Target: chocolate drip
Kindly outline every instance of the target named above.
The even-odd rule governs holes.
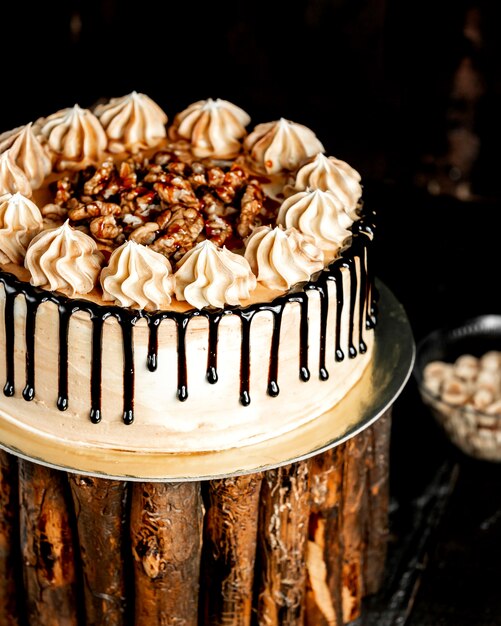
[[[259,303],[245,307],[227,307],[223,310],[217,309],[191,310],[185,313],[166,311],[152,313],[111,306],[102,306],[87,300],[70,299],[56,293],[45,291],[21,281],[11,274],[0,271],[0,280],[5,290],[5,308],[4,312],[6,379],[3,393],[9,397],[15,394],[14,365],[15,343],[15,327],[14,306],[16,297],[22,293],[26,302],[26,383],[22,396],[29,401],[35,397],[35,332],[38,307],[42,302],[52,302],[57,306],[59,318],[58,407],[61,411],[66,410],[71,400],[68,396],[68,340],[70,319],[74,312],[83,311],[90,315],[92,326],[91,397],[90,418],[93,423],[101,422],[102,348],[103,324],[110,315],[117,319],[122,331],[124,364],[123,375],[123,422],[130,425],[134,419],[134,353],[133,330],[138,319],[145,318],[149,328],[147,367],[152,373],[158,368],[158,329],[165,319],[174,320],[177,332],[177,397],[181,402],[188,398],[186,347],[186,334],[189,321],[195,316],[204,316],[208,321],[207,381],[214,385],[217,381],[219,323],[224,315],[238,315],[241,323],[240,402],[246,407],[250,402],[250,337],[252,320],[258,311],[269,311],[274,317],[269,360],[267,393],[273,397],[278,395],[280,331],[285,307],[296,302],[300,306],[299,339],[299,379],[305,382],[310,378],[308,355],[309,327],[308,314],[309,304],[308,291],[316,290],[320,299],[320,327],[319,378],[326,381],[329,376],[326,361],[327,329],[329,309],[328,283],[333,280],[336,289],[335,360],[342,361],[345,357],[341,345],[341,323],[345,300],[342,269],[348,270],[350,275],[350,293],[348,352],[351,359],[357,355],[353,334],[356,307],[358,301],[359,333],[359,353],[365,352],[364,331],[375,326],[378,294],[374,284],[374,276],[369,259],[369,245],[373,237],[372,215],[354,224],[351,248],[327,268],[309,281],[268,303]],[[359,259],[359,278],[357,272],[356,257]]]
[[[68,407],[68,344],[69,322],[71,316],[71,312],[65,304],[61,303],[58,307],[59,317],[59,345],[58,368],[58,393],[57,406],[60,411],[65,411]]]
[[[234,313],[238,314],[241,320],[241,353],[240,376],[240,401],[243,406],[247,406],[251,403],[250,392],[250,329],[252,320],[257,310],[263,310],[260,305],[256,308],[250,308],[246,310],[235,310]]]
[[[350,273],[350,302],[349,321],[348,344],[348,354],[349,358],[355,358],[357,355],[357,351],[354,345],[353,336],[353,330],[354,324],[357,289],[357,280],[355,262],[353,257],[348,257],[342,260],[342,266],[348,269]]]
[[[326,368],[326,339],[327,329],[328,307],[328,289],[327,282],[317,285],[317,290],[320,297],[320,340],[319,363],[319,376],[321,380],[326,380],[329,378],[329,374]]]
[[[336,287],[336,311],[335,334],[335,361],[340,362],[344,360],[344,353],[341,347],[341,322],[344,303],[344,288],[340,263],[331,265],[331,270],[328,276],[328,280],[333,281]]]
[[[186,329],[191,316],[176,316],[177,328],[177,342],[178,364],[178,383],[177,396],[180,401],[186,401],[188,397],[187,365],[186,360]]]
[[[156,371],[158,364],[158,329],[162,320],[162,316],[148,317],[149,337],[148,343],[147,366],[149,371],[152,372]]]
[[[217,347],[218,339],[219,323],[222,317],[221,314],[215,314],[208,317],[209,328],[208,333],[208,350],[207,369],[206,376],[207,380],[210,384],[214,384],[218,381],[217,366]]]
[[[134,419],[134,363],[133,340],[133,329],[137,318],[127,319],[120,315],[119,322],[122,330],[123,344],[123,357],[124,361],[123,370],[123,420],[124,424],[129,425],[133,423]]]
[[[91,317],[93,327],[92,338],[92,354],[91,377],[91,407],[90,416],[91,422],[96,424],[100,422],[102,418],[101,413],[101,389],[102,367],[102,333],[105,316],[93,315]]]
[[[6,381],[4,387],[4,394],[9,397],[14,395],[15,391],[15,381],[14,354],[15,336],[14,313],[14,305],[16,296],[18,292],[14,286],[4,282],[5,294],[5,305],[4,316],[5,330],[6,352]]]
[[[40,303],[45,300],[39,300],[31,294],[25,294],[26,304],[26,322],[25,333],[26,355],[26,384],[22,393],[23,397],[26,401],[30,401],[34,399],[35,395],[35,344],[36,314]]]
[[[282,318],[284,307],[282,301],[275,308],[271,309],[273,316],[273,330],[271,343],[269,365],[268,384],[267,391],[268,395],[275,397],[279,395],[278,376],[279,352],[280,335]]]

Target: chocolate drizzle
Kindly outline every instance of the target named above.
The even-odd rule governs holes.
[[[217,384],[219,326],[223,316],[234,315],[239,317],[241,328],[240,381],[240,403],[245,406],[250,405],[251,337],[252,321],[258,312],[270,312],[273,319],[268,375],[267,393],[273,397],[279,395],[279,349],[283,313],[287,306],[295,304],[299,305],[299,379],[306,383],[310,378],[308,346],[309,339],[309,291],[317,291],[320,302],[320,318],[318,374],[320,381],[330,378],[326,361],[329,309],[329,282],[334,282],[336,289],[334,348],[335,360],[339,362],[346,358],[341,346],[341,322],[346,300],[343,282],[343,269],[348,271],[350,279],[348,357],[353,358],[367,350],[364,338],[365,331],[375,326],[377,294],[369,260],[369,250],[374,228],[369,216],[354,224],[351,246],[337,259],[307,282],[297,285],[289,292],[267,303],[258,303],[244,307],[226,307],[222,309],[190,310],[182,313],[173,311],[145,312],[113,306],[104,306],[82,299],[73,299],[34,287],[9,273],[0,272],[0,282],[5,288],[5,307],[4,312],[6,379],[3,392],[7,397],[15,394],[14,363],[15,333],[14,305],[17,295],[23,295],[26,303],[25,345],[26,349],[26,378],[22,396],[28,401],[35,399],[35,334],[38,309],[43,302],[50,302],[57,306],[59,321],[59,351],[57,408],[64,412],[72,402],[68,392],[68,345],[70,318],[79,310],[89,314],[92,326],[91,397],[90,420],[97,424],[102,420],[101,393],[103,371],[102,358],[103,324],[110,317],[114,317],[120,326],[123,344],[123,422],[130,425],[134,419],[134,328],[139,319],[146,319],[149,333],[146,367],[153,373],[158,367],[158,333],[161,323],[167,319],[175,322],[177,337],[177,397],[181,402],[188,399],[188,373],[186,351],[186,334],[191,318],[205,317],[208,323],[208,349],[206,377],[210,384]],[[354,329],[357,317],[359,344],[354,346]]]

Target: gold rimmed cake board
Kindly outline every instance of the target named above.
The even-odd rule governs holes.
[[[347,398],[312,422],[280,438],[234,450],[187,455],[132,452],[86,447],[67,449],[64,442],[40,435],[25,437],[22,429],[0,415],[0,484],[3,493],[0,511],[0,538],[6,546],[0,558],[0,625],[16,626],[24,619],[30,624],[81,624],[82,613],[86,624],[153,625],[164,623],[246,625],[253,619],[259,624],[314,624],[318,626],[347,623],[359,615],[363,596],[377,590],[383,578],[388,514],[388,465],[392,405],[409,378],[414,360],[414,342],[405,312],[388,288],[378,280],[380,299],[373,364]]]

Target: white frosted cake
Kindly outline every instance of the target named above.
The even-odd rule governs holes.
[[[194,103],[169,121],[165,112],[145,94],[133,93],[87,110],[76,105],[0,135],[0,375],[6,384],[0,398],[0,415],[26,431],[99,447],[146,451],[197,452],[243,446],[281,435],[325,413],[354,387],[373,358],[375,294],[370,252],[373,236],[372,216],[362,205],[360,175],[344,161],[327,155],[312,129],[284,119],[258,125],[248,132],[251,121],[246,112],[228,101],[211,99]]]

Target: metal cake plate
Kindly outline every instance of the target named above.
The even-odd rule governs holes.
[[[415,356],[415,345],[410,325],[405,311],[393,294],[380,280],[375,282],[380,293],[378,323],[375,330],[375,353],[371,364],[357,384],[344,399],[325,413],[306,424],[284,435],[256,444],[220,451],[187,454],[131,451],[84,446],[80,448],[32,431],[27,438],[25,431],[0,417],[0,447],[19,457],[60,470],[110,479],[137,481],[191,481],[212,479],[251,473],[277,467],[308,458],[334,447],[355,436],[373,423],[391,406],[406,384],[413,368]]]

